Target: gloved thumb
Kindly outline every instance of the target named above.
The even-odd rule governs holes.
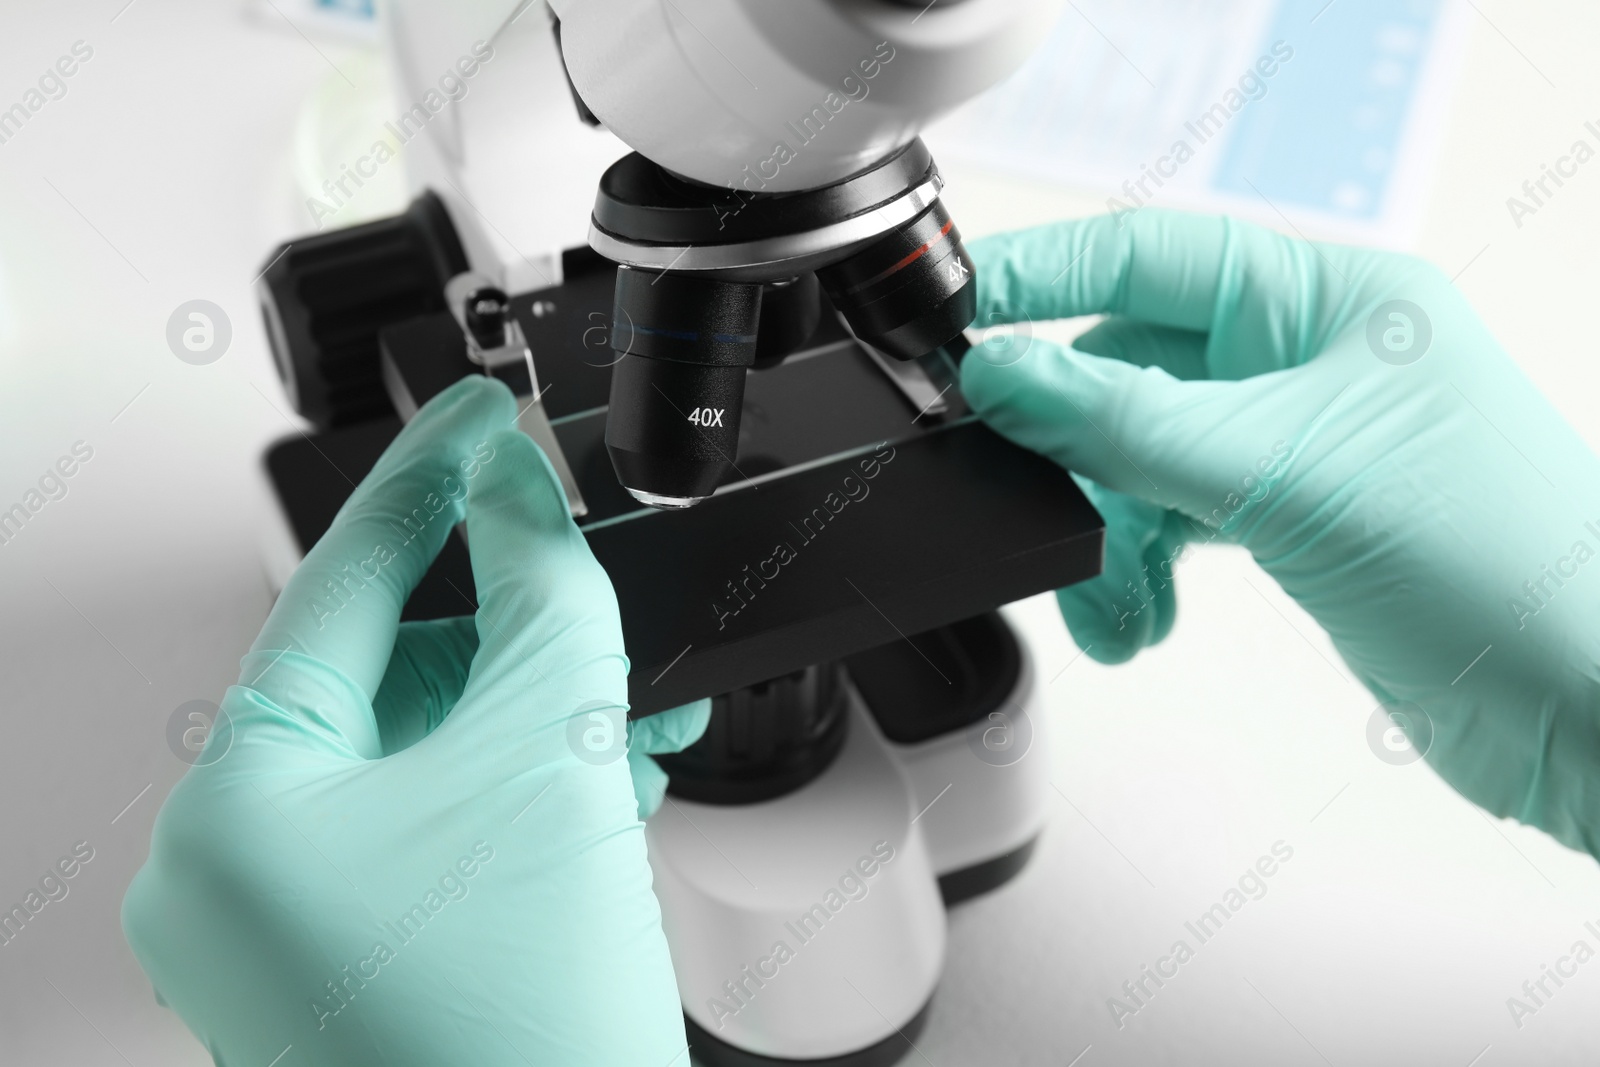
[[[1107,665],[1125,662],[1142,649],[1163,641],[1174,625],[1177,609],[1174,568],[1193,536],[1188,522],[1176,513],[1136,498],[1104,489],[1083,478],[1080,485],[1103,518],[1106,525],[1102,573],[1057,591],[1060,612],[1076,645],[1090,658]]]

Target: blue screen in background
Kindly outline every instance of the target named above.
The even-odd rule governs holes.
[[[1211,178],[1214,190],[1248,196],[1261,195],[1273,203],[1290,203],[1354,219],[1373,219],[1381,213],[1383,192],[1400,152],[1406,116],[1420,68],[1426,58],[1440,5],[1438,0],[1283,0],[1259,51],[1269,55],[1274,42],[1283,41],[1295,50],[1293,56],[1268,83],[1266,95],[1246,105],[1232,122],[1224,157]]]
[[[370,19],[375,15],[374,0],[315,0],[315,6],[325,11],[342,15]]]

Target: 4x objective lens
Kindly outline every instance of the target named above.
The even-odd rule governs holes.
[[[818,281],[836,308],[842,313],[859,339],[902,361],[916,358],[948,342],[971,323],[976,314],[975,268],[943,203],[937,201],[919,216],[837,263],[817,270]]]

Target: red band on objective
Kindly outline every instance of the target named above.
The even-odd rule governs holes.
[[[935,236],[880,273],[850,288],[847,292],[854,293],[877,283],[902,269],[917,260],[945,238],[953,226],[953,219],[949,219]]]

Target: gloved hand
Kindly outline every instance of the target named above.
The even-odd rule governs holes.
[[[158,994],[226,1067],[565,1063],[662,1067],[687,1061],[681,1012],[624,750],[627,664],[613,589],[575,526],[547,459],[515,426],[516,402],[500,383],[474,376],[439,395],[401,432],[290,580],[225,697],[205,750],[159,812],[147,861],[123,901],[123,929]],[[480,606],[475,618],[397,625],[403,602],[464,514]],[[638,745],[681,746],[704,729],[706,703],[657,716]]]
[[[1117,663],[1166,635],[1175,614],[1171,563],[1195,542],[1237,542],[1324,627],[1351,670],[1397,716],[1415,746],[1454,788],[1490,811],[1541,827],[1569,846],[1600,853],[1600,561],[1600,461],[1505,354],[1453,284],[1435,267],[1403,255],[1307,243],[1235,221],[1145,210],[1133,216],[1068,222],[969,243],[979,270],[979,324],[1109,314],[1070,350],[1019,334],[974,348],[963,361],[961,384],[972,405],[1002,434],[1094,481],[1093,495],[1108,523],[1105,574],[1058,595],[1073,638],[1095,659]]]

